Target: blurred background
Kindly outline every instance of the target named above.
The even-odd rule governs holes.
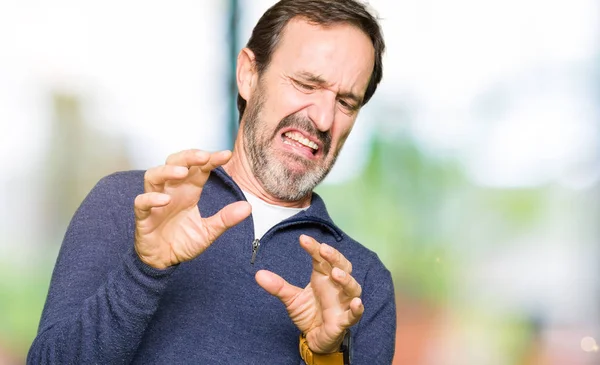
[[[396,365],[559,365],[600,364],[600,246],[600,3],[595,0],[452,0],[373,0],[369,2],[379,14],[387,42],[384,79],[373,100],[364,109],[332,173],[317,191],[327,200],[331,215],[346,232],[379,254],[394,276],[398,308]],[[102,176],[118,170],[148,168],[162,163],[170,153],[189,148],[212,150],[230,148],[237,121],[231,77],[237,52],[243,47],[256,20],[275,1],[259,0],[148,1],[0,0],[0,349],[0,364],[23,364],[36,330],[61,240],[71,216],[85,195]]]

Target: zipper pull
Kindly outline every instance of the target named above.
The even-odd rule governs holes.
[[[260,246],[260,242],[259,239],[255,239],[252,243],[252,251],[251,264],[253,265],[255,261],[258,250]]]

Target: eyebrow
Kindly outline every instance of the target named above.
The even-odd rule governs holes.
[[[321,86],[329,85],[326,80],[320,76],[307,71],[301,71],[297,73],[296,72],[296,76],[303,79],[303,80],[317,84]],[[337,94],[339,97],[352,100],[357,103],[357,107],[362,106],[362,98],[355,94],[351,92],[341,92]]]

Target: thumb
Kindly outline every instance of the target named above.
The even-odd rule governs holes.
[[[242,221],[250,215],[251,211],[251,207],[249,203],[241,201],[230,204],[221,209],[221,210],[212,216],[205,219],[208,231],[211,236],[210,239],[212,243],[215,240],[228,229]]]
[[[302,289],[298,287],[291,285],[280,276],[270,271],[264,270],[259,270],[255,276],[257,282],[265,291],[281,300],[286,307]]]

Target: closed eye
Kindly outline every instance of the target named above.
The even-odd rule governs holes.
[[[343,99],[339,99],[338,101],[341,106],[346,110],[350,112],[353,112],[357,110],[357,108],[355,105],[348,102]]]
[[[303,83],[297,80],[293,80],[294,83],[297,87],[298,88],[309,92],[314,91],[318,88],[316,86]]]

